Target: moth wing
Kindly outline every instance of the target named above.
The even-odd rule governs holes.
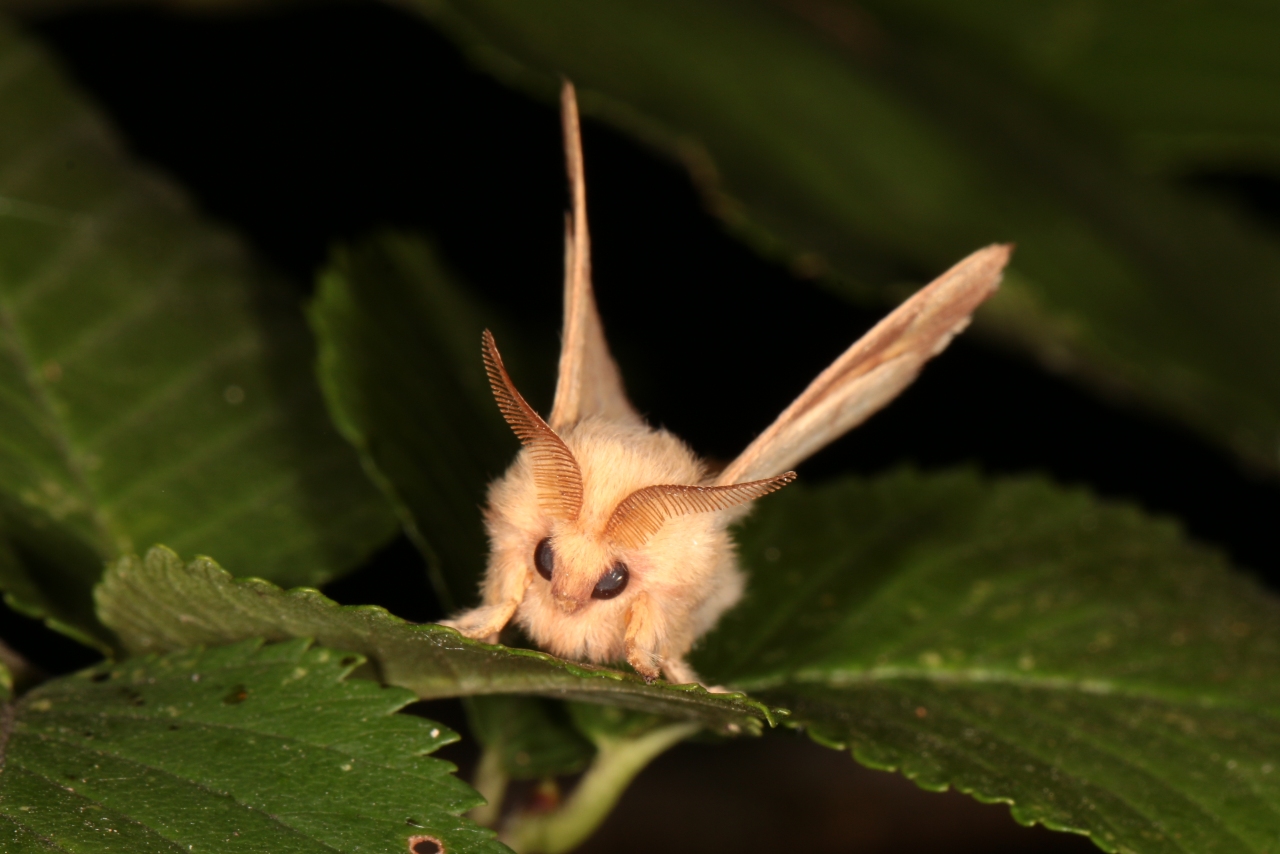
[[[855,343],[812,382],[806,390],[715,479],[719,485],[770,477],[792,468],[883,408],[914,381],[927,361],[940,353],[969,323],[973,311],[996,291],[1013,247],[1009,245],[992,245],[971,254],[912,296]]]
[[[576,94],[571,82],[565,81],[562,90],[562,117],[566,159],[572,198],[572,213],[566,219],[565,279],[564,288],[564,324],[556,390],[549,424],[556,432],[589,416],[598,416],[615,421],[642,423],[626,396],[620,372],[609,351],[595,302],[591,281],[590,241],[587,221],[584,170]]]

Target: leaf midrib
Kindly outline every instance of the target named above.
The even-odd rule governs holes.
[[[807,668],[791,672],[785,676],[764,676],[753,679],[735,679],[732,684],[735,689],[748,692],[781,690],[795,684],[839,688],[907,681],[919,681],[933,684],[973,686],[996,685],[1090,695],[1115,697],[1181,705],[1192,705],[1208,709],[1232,709],[1269,717],[1280,717],[1260,701],[1241,701],[1225,696],[1178,694],[1149,685],[1128,685],[1113,679],[1059,675],[1030,675],[997,668],[935,668],[889,665],[853,670]]]
[[[45,419],[45,432],[65,467],[66,472],[81,494],[98,540],[97,546],[100,555],[114,554],[114,544],[109,517],[103,512],[102,503],[89,482],[87,474],[77,460],[70,441],[70,431],[66,422],[59,414],[48,385],[30,360],[27,345],[20,335],[10,304],[10,295],[0,287],[0,330],[6,337],[5,347],[18,367],[38,409]]]
[[[26,832],[32,837],[46,844],[51,851],[57,851],[62,852],[67,850],[58,844],[51,838],[37,831],[32,827],[11,814],[0,812],[0,820],[8,822],[15,827]]]

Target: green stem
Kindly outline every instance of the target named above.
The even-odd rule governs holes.
[[[494,748],[485,748],[482,753],[471,785],[488,802],[469,811],[469,817],[480,825],[491,827],[497,824],[509,779],[503,767],[501,750]]]
[[[573,792],[560,808],[549,814],[520,816],[513,820],[501,836],[503,841],[521,854],[560,854],[576,847],[594,831],[609,813],[631,780],[655,757],[700,729],[700,724],[678,723],[656,728],[636,737],[598,738],[596,757]]]

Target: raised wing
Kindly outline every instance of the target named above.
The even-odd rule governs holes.
[[[1012,251],[1012,245],[992,245],[973,253],[907,300],[853,345],[815,379],[801,395],[716,478],[716,484],[728,484],[774,476],[793,467],[861,423],[892,400],[915,380],[925,363],[945,349],[951,339],[968,325],[972,312],[996,290]]]
[[[565,80],[561,97],[564,140],[573,209],[566,219],[564,322],[556,391],[549,424],[557,432],[589,416],[600,416],[609,420],[639,423],[641,419],[627,399],[619,370],[609,351],[596,306],[591,282],[590,241],[587,221],[584,170],[576,95],[573,85]]]

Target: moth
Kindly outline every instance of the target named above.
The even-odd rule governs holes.
[[[499,632],[513,619],[539,647],[561,657],[598,663],[626,661],[649,682],[662,675],[675,684],[701,681],[684,659],[693,646],[744,593],[744,581],[729,530],[754,501],[794,481],[792,468],[885,406],[916,378],[923,366],[967,326],[974,310],[995,292],[1013,247],[995,244],[971,254],[906,301],[846,351],[725,469],[714,472],[672,433],[647,425],[627,398],[618,367],[610,354],[593,297],[582,149],[575,89],[566,81],[560,98],[572,211],[566,214],[563,334],[552,413],[545,421],[515,389],[491,333],[482,334],[482,356],[498,407],[523,446],[510,468],[490,485],[485,520],[490,546],[480,605],[445,622],[466,636],[496,642]]]

